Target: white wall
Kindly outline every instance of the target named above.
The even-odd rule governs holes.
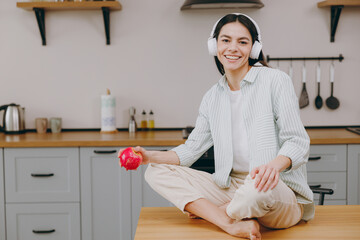
[[[108,87],[117,98],[117,128],[127,128],[129,107],[134,105],[140,114],[142,109],[155,111],[156,118],[156,127],[183,127],[187,125],[194,125],[202,96],[219,78],[213,59],[207,53],[206,42],[213,24],[220,17],[233,10],[202,10],[180,11],[183,0],[120,0],[124,10],[111,12],[111,45],[105,45],[105,36],[101,11],[46,11],[46,26],[47,46],[42,46],[39,32],[34,13],[16,7],[16,0],[0,0],[0,105],[14,102],[26,107],[26,128],[34,128],[34,118],[39,117],[63,117],[63,128],[100,128],[100,97]],[[359,93],[360,87],[360,8],[344,8],[341,15],[334,43],[330,43],[330,10],[316,7],[317,0],[263,0],[265,7],[261,9],[245,9],[240,11],[256,19],[262,31],[265,53],[272,57],[337,56],[342,53],[346,59],[341,63],[335,62],[335,95],[341,102],[340,108],[334,111],[324,107],[320,110],[315,110],[314,101],[316,96],[315,69],[317,62],[306,62],[309,74],[307,87],[311,102],[310,106],[300,111],[304,124],[308,126],[331,125],[360,125]],[[321,63],[323,71],[321,95],[325,99],[330,95],[329,74],[329,60]],[[294,88],[299,97],[301,90],[301,62],[294,62]],[[287,71],[289,62],[280,62],[280,69]],[[277,62],[270,62],[275,67]]]

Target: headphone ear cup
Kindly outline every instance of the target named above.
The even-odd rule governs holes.
[[[252,47],[251,54],[250,52],[250,57],[251,59],[255,59],[255,60],[259,58],[260,53],[262,49],[262,45],[259,41],[255,41]]]
[[[213,56],[217,56],[217,43],[216,38],[210,37],[208,40],[208,48],[209,54]]]

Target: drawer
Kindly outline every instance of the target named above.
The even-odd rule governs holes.
[[[310,145],[310,155],[309,160],[307,164],[307,172],[318,171],[346,171],[347,167],[346,163],[347,163],[347,145]]]
[[[37,240],[41,239],[52,240],[80,240],[80,209],[79,204],[73,203],[67,203],[65,204],[6,204],[7,239],[26,240]]]
[[[307,178],[308,176],[308,184],[311,185],[316,185],[320,184],[322,188],[329,188],[334,190],[334,191],[333,195],[325,195],[325,201],[326,199],[333,200],[346,200],[347,185],[346,180],[346,176],[347,178],[346,172],[309,172]],[[319,199],[319,194],[314,194],[314,197],[315,201]]]
[[[78,148],[35,148],[30,149],[5,149],[5,181],[6,203],[17,202],[54,202],[79,201],[79,154]]]

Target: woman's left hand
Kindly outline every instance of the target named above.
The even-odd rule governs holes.
[[[255,187],[259,192],[262,191],[266,192],[267,190],[272,189],[276,187],[279,181],[280,172],[287,168],[291,165],[291,161],[289,158],[279,155],[281,156],[279,156],[268,163],[254,168],[250,173],[250,175],[252,179],[256,178],[255,181]]]

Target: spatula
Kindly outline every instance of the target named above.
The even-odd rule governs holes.
[[[301,109],[309,105],[309,99],[308,94],[306,88],[306,68],[304,63],[302,70],[302,79],[303,85],[299,101],[299,105],[300,109]]]
[[[331,93],[330,97],[326,99],[326,106],[327,104],[328,108],[333,109],[333,110],[338,108],[340,104],[339,100],[335,97],[333,95],[334,76],[334,67],[333,62],[330,66],[330,75],[331,89]]]
[[[320,109],[321,108],[323,104],[323,100],[320,95],[320,85],[321,73],[320,62],[317,66],[316,73],[317,73],[316,77],[317,76],[318,94],[317,97],[315,99],[315,105],[317,109]]]

